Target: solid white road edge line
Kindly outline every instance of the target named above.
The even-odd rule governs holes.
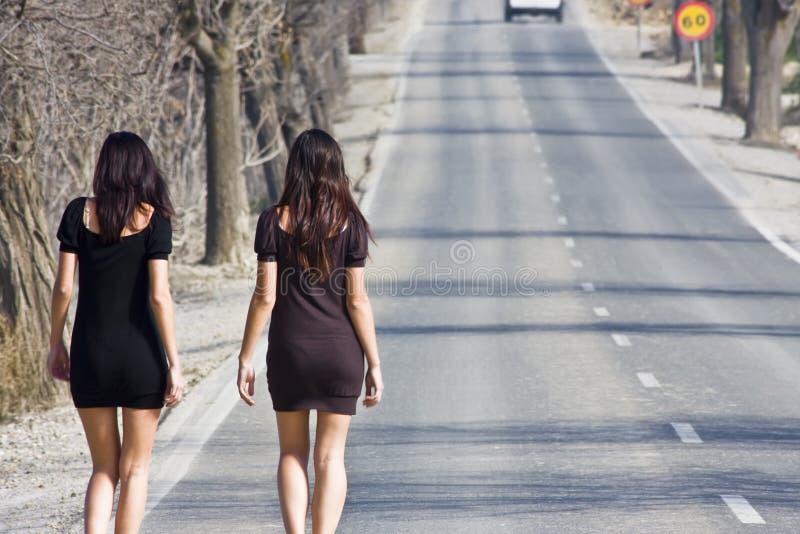
[[[151,474],[145,515],[155,508],[159,503],[186,474],[193,461],[201,449],[238,402],[242,402],[236,389],[236,376],[238,369],[238,350],[229,356],[214,372],[189,393],[198,401],[192,402],[191,398],[180,404],[168,414],[156,435],[150,470]],[[255,349],[253,364],[256,376],[260,376],[266,366],[266,357],[267,338],[265,332]],[[259,402],[270,402],[265,397]]]
[[[586,31],[585,34],[598,56],[610,72],[630,96],[643,115],[659,129],[662,133],[695,169],[702,175],[737,208],[737,212],[774,247],[794,262],[800,264],[800,251],[793,247],[781,238],[761,221],[758,216],[746,208],[738,208],[737,203],[741,196],[732,191],[729,184],[725,183],[722,178],[711,172],[697,159],[686,143],[682,140],[680,135],[675,133],[662,121],[650,112],[645,106],[644,100],[634,88],[630,86],[619,73],[615,65],[611,62],[594,42],[590,32]],[[585,15],[581,14],[581,19]]]

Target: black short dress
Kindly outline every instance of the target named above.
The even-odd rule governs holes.
[[[346,290],[345,267],[363,267],[367,256],[367,233],[365,225],[355,215],[340,233],[329,238],[329,257],[333,271],[327,279],[314,282],[295,261],[293,250],[293,236],[280,228],[277,209],[273,206],[261,214],[256,231],[255,248],[259,261],[277,261],[278,275],[276,300],[269,327],[267,357],[267,379],[274,410],[279,411],[316,410],[354,415],[364,376],[364,353],[346,309]]]
[[[100,236],[84,227],[83,214],[86,201],[84,197],[71,201],[64,212],[57,234],[61,251],[78,255],[79,288],[77,307],[70,346],[70,388],[75,406],[79,408],[102,407],[159,408],[163,406],[167,372],[166,357],[150,311],[148,260],[167,259],[172,249],[171,222],[154,212],[148,226],[142,232],[123,237],[119,243],[104,245]]]

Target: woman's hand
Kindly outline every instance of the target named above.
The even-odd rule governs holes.
[[[250,406],[254,406],[255,402],[252,397],[254,394],[254,389],[255,375],[253,367],[250,365],[240,363],[238,373],[237,383],[240,396],[243,400],[246,403]]]
[[[68,352],[62,340],[56,344],[51,346],[48,357],[48,367],[51,377],[58,380],[69,381],[70,377],[70,365]]]
[[[376,406],[381,400],[384,388],[380,366],[377,366],[369,368],[365,377],[365,386],[366,392],[363,405],[368,408]]]
[[[180,367],[174,366],[169,368],[167,380],[167,386],[165,394],[165,403],[166,407],[173,407],[182,400],[182,398],[184,387],[184,381]]]

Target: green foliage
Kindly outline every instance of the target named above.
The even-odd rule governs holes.
[[[723,33],[719,24],[718,24],[714,34],[715,44],[715,61],[718,63],[723,63]],[[800,61],[800,55],[798,55],[798,44],[794,41],[798,38],[795,37],[787,50],[784,62],[796,61]],[[749,64],[749,58],[747,60]]]

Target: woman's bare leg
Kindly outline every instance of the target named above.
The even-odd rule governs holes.
[[[115,534],[137,533],[143,518],[146,503],[149,465],[151,453],[160,413],[160,409],[144,409],[122,408],[123,434],[122,445],[119,463],[120,493],[116,517]]]
[[[78,412],[82,422],[90,451],[93,468],[91,477],[88,484],[85,497],[84,518],[84,532],[88,534],[104,534],[107,530],[113,505],[114,495],[118,479],[118,466],[120,451],[120,440],[117,419],[117,408],[102,407],[100,408],[79,408]]]
[[[312,504],[312,533],[317,534],[331,534],[335,533],[344,505],[347,489],[347,481],[344,462],[345,445],[351,416],[327,412],[317,411],[317,426],[314,453],[315,480]]]
[[[276,412],[280,449],[280,458],[278,468],[278,489],[282,513],[286,534],[304,534],[309,498],[309,486],[307,470],[310,446],[309,431],[309,411],[304,411]]]

